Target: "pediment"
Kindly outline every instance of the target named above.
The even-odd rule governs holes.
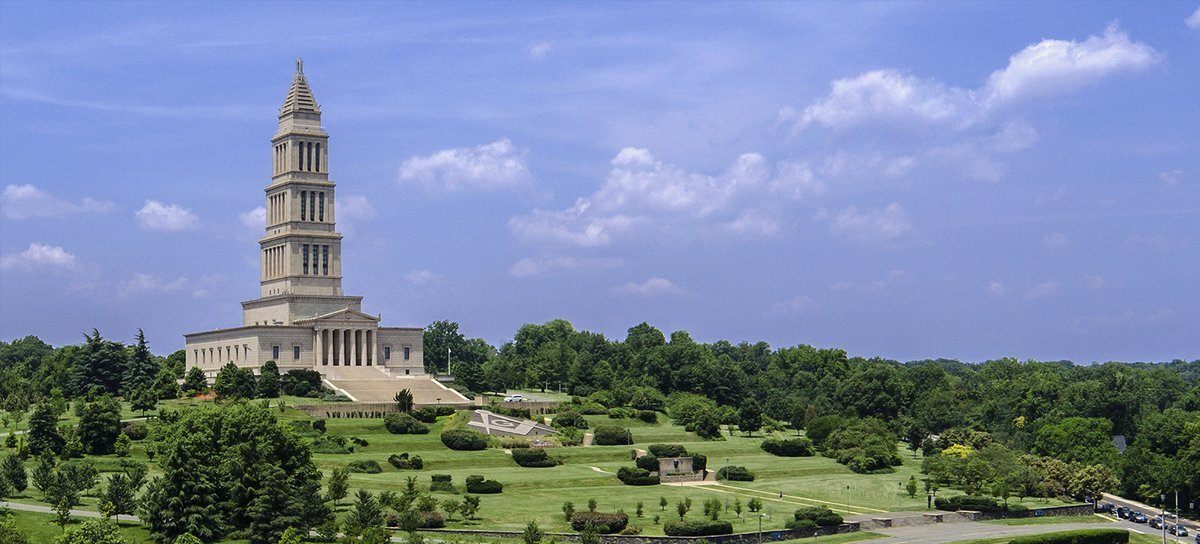
[[[381,318],[348,308],[313,317],[299,320],[295,322],[305,324],[326,321],[336,321],[340,322],[355,321],[374,323],[378,323]]]

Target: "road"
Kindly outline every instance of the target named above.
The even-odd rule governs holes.
[[[52,507],[35,504],[16,503],[5,501],[0,501],[0,507],[6,507],[13,510],[25,511],[50,514],[55,514],[55,510]],[[95,511],[72,509],[70,512],[73,517],[100,518],[104,516],[100,513]],[[122,515],[117,517],[118,521],[131,522],[139,522],[140,520],[135,516]]]
[[[1124,506],[1144,513],[1151,517],[1160,513],[1159,509],[1142,503],[1106,493],[1103,496],[1103,500],[1119,506]],[[1200,532],[1200,523],[1182,517],[1181,522],[1193,534]],[[1146,527],[1147,531],[1152,530]]]
[[[1005,525],[983,522],[950,523],[930,525],[875,529],[870,532],[888,535],[885,539],[870,540],[871,544],[943,544],[968,540],[1003,537],[1013,537],[1025,535],[1081,529],[1118,528],[1151,535],[1160,534],[1144,524],[1136,524],[1122,520],[1111,523],[1072,523],[1029,525]],[[1168,535],[1168,542],[1174,544],[1192,544],[1191,537],[1179,538]]]

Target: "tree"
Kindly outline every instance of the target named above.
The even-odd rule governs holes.
[[[688,512],[688,508],[684,501],[681,500],[676,503],[676,511],[681,521],[682,521]]]
[[[369,528],[378,527],[383,524],[383,511],[375,496],[368,491],[359,488],[356,494],[354,507],[347,521],[347,532],[353,533],[359,533]]]
[[[1068,463],[1078,463],[1086,465],[1101,464],[1112,465],[1117,457],[1117,451],[1112,441],[1112,424],[1109,420],[1097,418],[1067,417],[1055,422],[1045,424],[1035,433],[1033,450],[1037,453],[1057,458]]]
[[[132,409],[140,411],[144,418],[147,411],[154,409],[158,402],[158,398],[156,390],[150,387],[140,387],[134,390],[128,396]]]
[[[1109,492],[1117,488],[1120,483],[1112,471],[1106,465],[1094,464],[1079,467],[1072,476],[1068,491],[1076,497],[1099,497],[1101,493]]]
[[[529,521],[525,527],[522,536],[523,544],[539,544],[544,537],[544,533],[538,526],[535,521]]]
[[[350,473],[348,467],[339,467],[334,469],[326,485],[327,489],[327,499],[334,503],[335,509],[338,505],[338,501],[346,497],[348,492],[348,481]]]
[[[280,395],[280,383],[281,377],[276,362],[272,360],[268,360],[260,368],[257,393],[259,398],[278,398]]]
[[[136,340],[126,366],[121,386],[121,392],[127,396],[139,389],[150,389],[154,385],[159,367],[156,363],[148,347],[143,331],[139,328],[137,333]]]
[[[128,358],[125,348],[120,343],[104,340],[94,328],[92,335],[85,335],[85,343],[81,348],[74,366],[73,385],[74,391],[79,395],[107,393],[113,395],[119,394],[121,381],[125,374]]]
[[[48,451],[39,456],[38,461],[32,473],[33,484],[42,492],[44,499],[48,498],[52,486],[54,482],[56,463],[54,458]]]
[[[163,365],[159,370],[156,376],[153,388],[156,400],[177,399],[180,395],[180,387],[177,382],[177,376],[169,366]]]
[[[119,528],[114,522],[103,519],[86,520],[77,528],[68,531],[55,540],[55,544],[129,544],[128,540],[123,537]]]
[[[220,369],[215,379],[213,388],[218,399],[228,400],[245,399],[252,399],[256,392],[255,379],[252,370],[239,367],[230,361]]]
[[[480,507],[480,496],[464,495],[461,510],[465,518],[469,519],[473,519]]]
[[[190,396],[195,396],[204,392],[207,388],[207,380],[203,371],[198,366],[194,366],[187,370],[182,388],[184,393]]]
[[[739,412],[739,430],[750,435],[762,428],[763,420],[763,416],[761,408],[757,400],[750,398],[743,403]]]
[[[7,544],[30,544],[30,538],[25,532],[18,529],[13,516],[0,516],[0,542]]]
[[[126,457],[129,455],[132,445],[131,440],[127,434],[121,433],[118,436],[113,448],[113,453],[122,458]]]
[[[448,520],[453,520],[455,513],[459,511],[459,502],[455,499],[446,499],[441,502],[441,507],[446,513]]]
[[[565,521],[569,523],[572,517],[575,512],[575,508],[573,502],[569,501],[565,501],[562,505],[561,509],[563,513]]]
[[[19,493],[23,492],[27,489],[28,485],[26,469],[24,464],[18,456],[14,455],[8,455],[0,468],[0,479],[4,479]]]
[[[918,488],[916,479],[915,476],[911,476],[905,486],[905,490],[911,498],[915,496]]]
[[[49,403],[40,402],[34,406],[30,417],[28,434],[30,452],[37,455],[47,452],[57,454],[61,452],[65,441],[57,429],[58,414]]]
[[[256,490],[244,511],[246,518],[239,523],[246,527],[252,544],[276,544],[287,529],[305,525],[300,518],[300,509],[297,505],[301,497],[288,495],[291,491],[286,480],[287,476],[284,470],[278,466],[267,462],[257,462],[250,469],[250,478]]]
[[[136,490],[128,477],[123,473],[118,472],[109,476],[107,483],[100,497],[100,504],[106,511],[113,515],[133,515],[137,506],[135,498]]]
[[[409,413],[413,411],[414,398],[412,392],[407,388],[399,391],[394,395],[393,399],[398,409],[403,413]]]
[[[118,436],[121,432],[120,413],[120,404],[115,398],[109,395],[104,395],[95,401],[86,403],[80,418],[78,429],[78,436],[87,452],[94,455],[102,455],[112,453]]]
[[[659,502],[660,510],[661,511],[665,511],[666,506],[668,505],[668,501],[665,496],[660,496]]]

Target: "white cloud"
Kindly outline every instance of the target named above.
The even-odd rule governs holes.
[[[13,269],[55,268],[62,269],[68,269],[74,267],[76,263],[76,257],[59,246],[53,246],[32,242],[24,252],[10,254],[0,257],[0,269],[6,270]]]
[[[985,290],[990,297],[995,298],[1002,298],[1009,292],[1005,284],[999,281],[990,281],[985,288]]]
[[[572,207],[558,211],[534,210],[531,214],[513,217],[508,221],[508,227],[515,236],[526,242],[545,242],[585,247],[591,247],[607,245],[611,242],[611,234],[628,231],[636,221],[632,218],[623,216],[593,217],[587,213],[592,206],[586,198],[579,198]]]
[[[410,283],[417,286],[425,286],[441,284],[445,281],[443,277],[429,270],[415,270],[405,274],[404,279]]]
[[[828,95],[810,105],[800,112],[790,109],[781,110],[781,120],[794,122],[794,130],[801,130],[813,124],[820,124],[830,128],[842,129],[870,122],[907,122],[929,125],[947,124],[964,126],[975,122],[978,113],[970,91],[946,86],[932,79],[924,79],[894,70],[876,70],[848,78],[835,80]]]
[[[87,213],[107,213],[115,210],[113,202],[97,200],[85,196],[79,203],[70,202],[59,198],[30,184],[14,185],[6,185],[0,196],[0,215],[7,219],[19,220],[33,218],[63,217],[70,214]]]
[[[1059,232],[1054,232],[1045,236],[1042,241],[1042,246],[1048,250],[1053,251],[1060,251],[1066,248],[1070,245],[1069,239],[1063,234]]]
[[[516,147],[510,140],[505,138],[479,146],[446,149],[427,156],[415,156],[405,160],[399,170],[398,180],[402,183],[420,184],[430,191],[453,191],[465,189],[487,190],[520,188],[529,184],[533,180],[526,162],[527,151]]]
[[[1083,282],[1086,287],[1093,290],[1100,290],[1108,287],[1109,283],[1105,277],[1098,275],[1084,275]]]
[[[687,294],[686,290],[666,279],[659,277],[653,277],[641,283],[632,282],[613,288],[613,292],[624,295],[649,298],[653,297],[668,296],[681,296]]]
[[[1186,179],[1186,171],[1178,169],[1168,171],[1160,172],[1157,177],[1168,186],[1174,186],[1185,179]]]
[[[567,257],[550,257],[548,258],[524,258],[512,264],[508,269],[509,274],[515,277],[529,277],[559,271],[590,270],[609,269],[621,267],[625,263],[619,258],[589,258]]]
[[[175,204],[166,204],[156,200],[147,200],[142,208],[134,214],[141,228],[146,230],[177,231],[189,229],[198,225],[199,219],[192,211]]]
[[[375,209],[368,199],[364,196],[360,195],[339,195],[335,201],[335,217],[337,221],[356,221],[374,218],[377,214]]]
[[[180,277],[169,282],[153,275],[139,272],[134,274],[132,278],[121,283],[118,289],[118,293],[123,296],[130,296],[149,293],[171,293],[187,289],[191,283],[187,277]],[[193,296],[202,296],[208,292],[198,287],[192,290]]]
[[[1122,330],[1156,325],[1173,317],[1176,312],[1171,308],[1165,308],[1149,313],[1140,313],[1129,310],[1114,314],[1102,314],[1080,317],[1073,322],[1071,328],[1074,333],[1087,333],[1096,331],[1115,330]]]
[[[266,211],[265,207],[260,206],[246,212],[239,213],[239,220],[248,228],[258,230],[264,229],[266,224]]]
[[[1189,27],[1193,29],[1200,29],[1200,8],[1197,8],[1195,12],[1194,12],[1185,20],[1185,24]]]
[[[882,245],[890,245],[906,240],[916,232],[909,214],[897,203],[893,202],[882,209],[861,211],[855,206],[847,207],[833,217],[830,226],[830,233],[834,236],[865,244]]]
[[[1058,282],[1052,281],[1047,281],[1031,288],[1024,293],[1023,298],[1028,301],[1038,300],[1057,295],[1061,292],[1061,286]]]
[[[780,313],[798,313],[807,311],[816,307],[816,302],[808,295],[800,294],[788,300],[774,303],[771,308],[773,312]]]
[[[843,280],[835,283],[829,288],[834,291],[855,292],[865,294],[872,294],[887,291],[899,286],[909,283],[910,277],[907,271],[901,270],[891,270],[884,278],[867,282],[854,282]]]
[[[529,47],[528,53],[531,60],[535,62],[540,62],[544,61],[552,49],[551,43],[543,41],[534,44]]]

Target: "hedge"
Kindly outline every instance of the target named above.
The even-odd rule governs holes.
[[[632,408],[619,407],[621,408],[613,408],[608,410],[608,417],[611,419],[632,419],[637,415],[637,411]]]
[[[680,444],[652,444],[646,447],[650,453],[657,457],[682,457],[688,455],[686,448]]]
[[[617,475],[618,479],[627,485],[634,485],[638,486],[647,485],[656,485],[660,483],[660,478],[656,475],[652,475],[649,471],[642,468],[623,467],[618,468]]]
[[[718,470],[716,476],[718,480],[739,481],[754,481],[755,475],[743,466],[725,466]]]
[[[721,521],[703,520],[686,520],[684,521],[674,521],[664,524],[663,528],[666,535],[671,536],[701,536],[731,534],[733,530],[731,522],[722,520]]]
[[[1002,512],[1006,509],[996,499],[989,497],[963,495],[960,495],[948,498],[936,498],[934,504],[936,509],[949,511],[968,510],[984,512]]]
[[[382,472],[382,468],[378,462],[373,460],[357,460],[350,462],[347,466],[348,470],[353,473],[359,473],[376,474]]]
[[[1018,537],[1010,540],[1010,544],[1125,544],[1129,542],[1129,532],[1121,529],[1083,529],[1077,530]]]
[[[389,464],[398,469],[405,470],[419,470],[423,468],[423,459],[419,456],[412,456],[410,457],[408,453],[403,453],[398,455],[394,454],[390,455],[388,459]]]
[[[311,443],[311,450],[313,453],[330,454],[346,454],[353,453],[356,448],[346,437],[340,436],[320,435]]]
[[[820,526],[824,527],[841,525],[844,521],[842,516],[835,513],[827,507],[814,506],[812,507],[805,507],[798,509],[794,512],[794,523],[806,521],[812,522],[816,526]],[[788,528],[795,528],[790,523]]]
[[[512,459],[520,466],[530,468],[540,468],[557,466],[563,461],[550,457],[544,449],[528,448],[518,448],[512,450]]]
[[[426,406],[412,412],[411,415],[418,420],[424,423],[434,423],[438,417],[452,415],[455,411],[452,406],[436,405],[434,406]]]
[[[571,519],[572,528],[577,531],[582,531],[590,527],[597,532],[605,534],[620,532],[625,529],[628,523],[628,515],[623,512],[610,513],[593,511],[583,511],[572,514]]]
[[[657,423],[657,413],[651,410],[639,410],[637,413],[637,419],[638,419],[646,423],[654,424]]]
[[[621,427],[609,425],[598,425],[593,432],[593,445],[627,445],[633,443],[632,436],[628,429]]]
[[[635,459],[635,463],[638,468],[651,472],[656,472],[659,468],[659,462],[657,457],[652,454],[648,454]]]
[[[446,474],[433,474],[431,477],[430,491],[443,491],[453,493],[455,492],[452,482],[452,475]]]
[[[466,478],[466,487],[468,493],[483,494],[493,494],[502,492],[503,485],[497,481],[493,480],[485,480],[482,475],[471,475]]]
[[[387,413],[384,418],[384,424],[388,431],[393,434],[425,434],[429,433],[429,428],[411,415],[404,413]]]
[[[481,433],[467,429],[458,428],[446,430],[441,433],[441,440],[444,445],[453,450],[464,451],[474,451],[486,449],[488,444],[488,438]]]
[[[573,410],[567,409],[556,414],[553,418],[551,424],[555,427],[571,427],[579,429],[588,429],[588,422],[580,413]]]
[[[814,452],[811,440],[803,437],[788,439],[777,439],[773,438],[765,440],[761,443],[761,448],[768,453],[778,456],[789,457],[805,457],[814,455]]]

